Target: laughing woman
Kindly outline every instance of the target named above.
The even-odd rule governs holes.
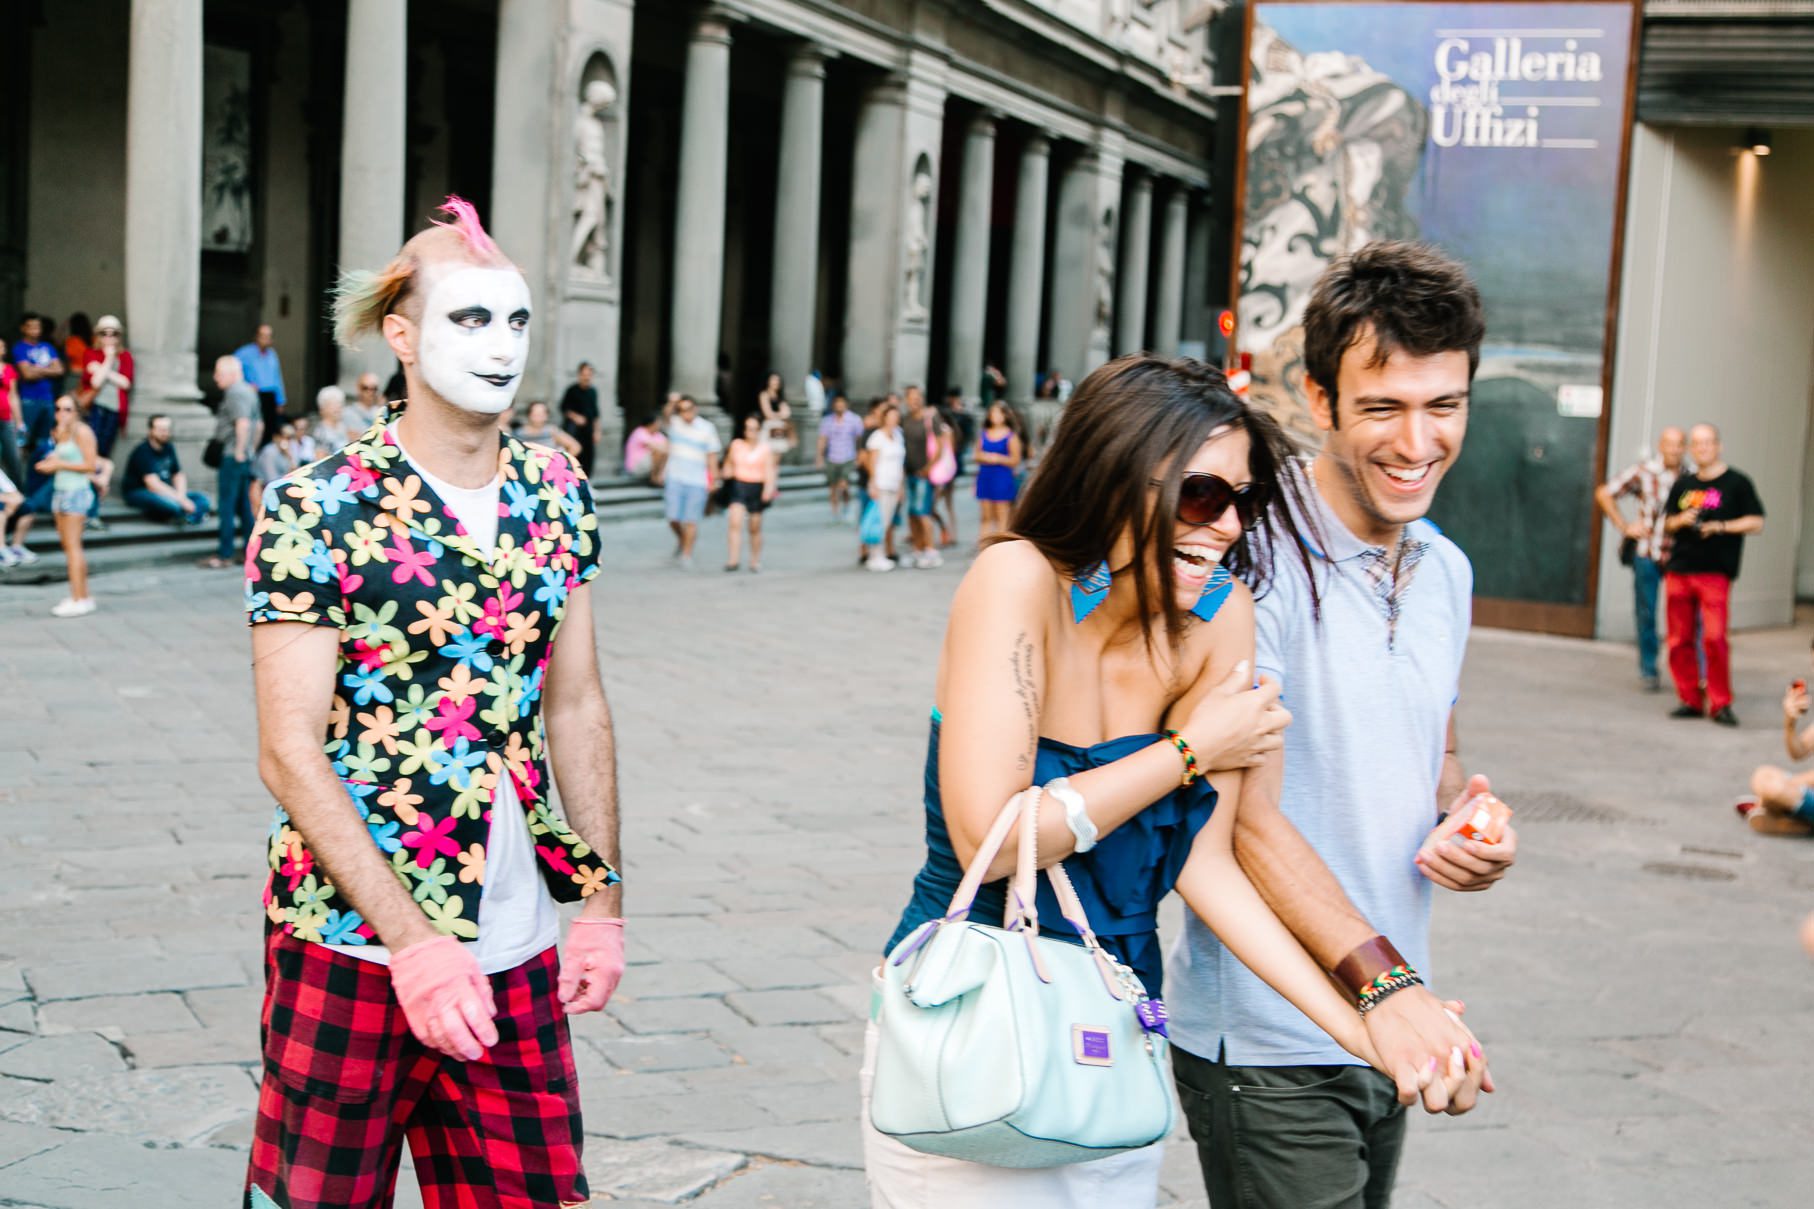
[[[1359,1017],[1252,888],[1232,854],[1233,821],[1245,769],[1279,746],[1288,719],[1270,682],[1253,688],[1253,590],[1265,590],[1265,549],[1302,550],[1294,531],[1268,542],[1264,526],[1291,523],[1285,511],[1264,508],[1288,448],[1276,427],[1232,394],[1220,372],[1199,362],[1135,355],[1104,365],[1079,386],[1016,512],[1012,531],[993,540],[967,572],[953,603],[939,669],[925,780],[926,859],[889,948],[942,914],[998,811],[1018,791],[1066,778],[1037,817],[1038,864],[1063,861],[1100,940],[1158,998],[1163,973],[1155,909],[1174,887],[1236,955],[1356,1055],[1371,1061]],[[863,1077],[866,1168],[875,1209],[1138,1208],[1156,1203],[1160,1145],[1069,1166],[1035,1169],[997,1167],[926,1154],[876,1130],[868,1110],[878,1034],[872,1023]],[[988,871],[971,918],[998,920],[1016,843],[1012,834]],[[1077,939],[1043,884],[1038,908],[1042,935]],[[1260,540],[1243,542],[1244,530],[1258,522]]]

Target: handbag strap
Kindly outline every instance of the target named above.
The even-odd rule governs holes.
[[[1038,950],[1037,839],[1039,804],[1044,791],[1035,785],[1012,796],[1002,808],[975,853],[949,903],[946,915],[922,928],[920,935],[895,958],[898,965],[922,947],[941,923],[964,921],[969,915],[986,874],[1017,820],[1023,823],[1018,843],[1016,867],[1005,896],[1003,930],[1023,932],[1032,962],[1041,981],[1051,982]],[[1118,1000],[1127,997],[1115,963],[1096,937],[1085,909],[1061,861],[1046,869],[1063,915],[1083,939],[1084,945],[1092,954],[1109,994]]]
[[[1039,807],[1043,794],[1042,787],[1032,786],[1020,796],[1022,800],[1016,864],[1005,897],[1003,928],[1010,931],[1023,930],[1035,939],[1039,931],[1037,904],[1037,838]]]
[[[1003,806],[978,849],[951,899],[944,920],[954,922],[967,918],[982,884],[988,868],[1000,850],[1021,810],[1023,794],[1017,793]]]
[[[1036,845],[1039,807],[1043,790],[1036,786],[1027,791],[1029,799],[1024,803],[1017,866],[1007,897],[1004,928],[1010,931],[1023,931],[1027,937],[1034,968],[1043,982],[1051,982],[1036,944],[1038,930]],[[1118,965],[1101,944],[1090,923],[1087,912],[1062,862],[1057,860],[1043,871],[1052,885],[1062,915],[1082,939],[1083,945],[1091,954],[1108,992],[1115,999],[1128,999],[1128,991]]]

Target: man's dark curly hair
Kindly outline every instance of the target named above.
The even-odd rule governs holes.
[[[1328,395],[1333,420],[1338,427],[1337,380],[1342,354],[1371,335],[1375,346],[1368,367],[1377,369],[1397,350],[1418,358],[1461,349],[1468,354],[1470,381],[1477,368],[1486,325],[1479,292],[1462,265],[1431,245],[1407,241],[1376,241],[1332,262],[1317,283],[1303,317],[1305,375]]]

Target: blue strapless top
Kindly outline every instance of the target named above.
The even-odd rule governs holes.
[[[1152,997],[1161,996],[1164,958],[1157,934],[1157,905],[1171,891],[1190,853],[1193,841],[1214,810],[1217,793],[1206,779],[1174,790],[1101,839],[1089,852],[1063,860],[1093,929],[1106,948],[1135,971]],[[890,951],[917,926],[944,914],[963,876],[944,821],[938,776],[939,718],[935,712],[931,725],[925,769],[926,861],[914,880],[912,897],[884,951]],[[1157,733],[1121,737],[1083,748],[1042,737],[1038,740],[1033,784],[1040,784],[1109,764],[1164,739]],[[1042,875],[1037,896],[1041,933],[1080,942],[1080,936],[1062,916],[1049,882]],[[983,885],[969,916],[973,920],[999,926],[1004,912],[1006,878]]]

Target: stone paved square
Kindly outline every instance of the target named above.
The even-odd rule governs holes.
[[[612,1009],[575,1027],[586,1108],[588,1166],[602,1204],[851,1209],[864,1204],[856,1110],[866,973],[890,930],[920,856],[919,780],[938,640],[963,558],[935,571],[858,572],[852,532],[802,503],[773,511],[764,574],[683,573],[668,566],[666,529],[650,520],[607,524],[598,623],[622,766],[630,969]],[[1460,717],[1464,757],[1518,809],[1522,856],[1512,875],[1489,895],[1437,897],[1437,988],[1466,999],[1502,1089],[1468,1118],[1415,1120],[1395,1204],[1404,1209],[1805,1205],[1814,1180],[1814,966],[1795,945],[1795,925],[1814,905],[1814,843],[1752,837],[1727,806],[1753,763],[1780,758],[1779,684],[1805,665],[1807,616],[1800,630],[1740,635],[1734,648],[1740,730],[1666,720],[1667,698],[1637,693],[1629,648],[1478,630],[1470,652]],[[259,884],[269,801],[257,778],[247,648],[236,579],[175,566],[97,578],[98,614],[72,623],[48,618],[58,586],[0,592],[0,814],[0,1205],[230,1205],[241,1184],[258,1068]],[[1175,1140],[1165,1161],[1165,1205],[1204,1207],[1193,1151]],[[723,524],[707,523],[700,563],[711,566]],[[416,1204],[407,1167],[399,1204]]]

